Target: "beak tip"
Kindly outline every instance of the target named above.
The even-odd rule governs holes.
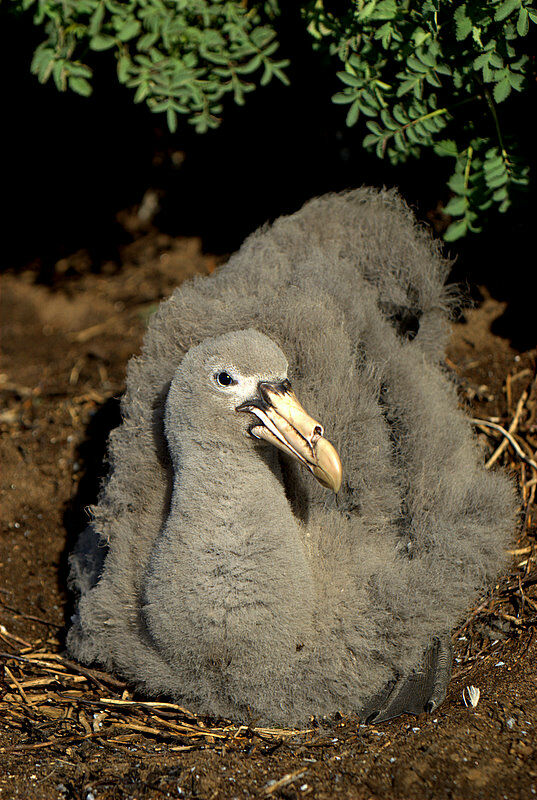
[[[322,438],[317,443],[315,447],[316,463],[313,467],[312,471],[314,475],[321,484],[335,492],[337,494],[341,488],[342,478],[342,466],[341,461],[337,452],[333,445],[326,439]]]

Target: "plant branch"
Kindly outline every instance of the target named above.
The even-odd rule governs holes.
[[[489,89],[485,86],[485,94],[487,101],[488,106],[494,121],[495,126],[499,144],[504,158],[507,158],[507,152],[505,148],[503,139],[495,106],[494,102]]]

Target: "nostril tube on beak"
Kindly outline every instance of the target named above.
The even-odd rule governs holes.
[[[258,384],[258,391],[261,398],[266,402],[272,404],[274,396],[281,396],[286,394],[292,392],[290,382],[287,380],[275,382],[265,381],[260,381]]]
[[[309,439],[310,445],[314,446],[317,441],[324,436],[324,430],[322,426],[318,424],[316,424],[313,429],[312,433]]]

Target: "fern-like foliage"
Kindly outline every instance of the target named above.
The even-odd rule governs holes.
[[[31,69],[43,83],[52,78],[59,90],[70,89],[86,97],[92,90],[91,51],[111,50],[116,55],[118,80],[134,91],[134,102],[147,102],[152,111],[166,113],[168,126],[172,132],[176,130],[178,114],[186,116],[199,133],[218,126],[222,110],[222,98],[230,92],[237,104],[243,104],[245,95],[256,87],[249,77],[254,74],[262,85],[275,78],[287,84],[284,69],[289,62],[275,57],[278,47],[275,31],[270,22],[277,9],[268,2],[260,11],[234,0],[69,0],[11,0],[19,7],[34,10],[34,22],[44,27],[46,38],[36,50]]]
[[[346,121],[350,127],[363,120],[368,131],[362,145],[395,164],[411,156],[419,157],[424,148],[434,147],[435,154],[454,158],[454,170],[448,184],[452,194],[445,210],[453,219],[445,234],[445,239],[451,241],[481,229],[484,212],[494,207],[503,213],[510,206],[512,190],[528,184],[528,168],[517,159],[516,142],[507,140],[501,130],[497,108],[514,92],[524,92],[532,76],[525,38],[531,23],[537,23],[537,11],[529,0],[468,0],[464,3],[447,0],[355,0],[344,16],[332,14],[324,0],[314,0],[304,8],[304,17],[318,47],[325,47],[344,66],[337,74],[342,86],[332,101],[348,107]]]
[[[534,55],[529,44],[531,24],[537,23],[537,10],[530,0],[353,0],[334,4],[333,0],[302,0],[297,7],[317,49],[331,56],[340,86],[332,101],[345,107],[347,125],[364,127],[363,146],[396,164],[432,148],[437,155],[453,159],[453,173],[448,184],[452,196],[445,209],[453,219],[444,237],[449,241],[481,228],[485,213],[494,208],[503,213],[509,207],[514,190],[528,184],[528,170],[517,154],[517,141],[503,132],[498,112],[512,95],[527,90],[530,82],[536,80]],[[134,91],[134,102],[146,102],[153,112],[165,112],[170,130],[176,130],[179,114],[203,132],[220,124],[224,95],[231,95],[238,104],[244,103],[246,94],[275,78],[285,84],[288,61],[277,57],[278,0],[10,0],[13,8],[33,13],[36,25],[43,27],[46,37],[35,53],[31,69],[42,83],[52,78],[59,90],[70,89],[82,95],[91,94],[92,60],[102,50],[111,50],[116,56],[118,80]]]

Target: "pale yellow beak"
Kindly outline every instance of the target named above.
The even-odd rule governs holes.
[[[309,415],[300,404],[291,388],[288,380],[279,383],[263,382],[258,384],[259,397],[241,404],[236,410],[249,412],[255,415],[262,424],[256,424],[250,428],[250,434],[256,438],[265,440],[301,461],[312,473],[321,484],[337,493],[340,489],[342,478],[342,465],[337,452],[333,446],[324,436],[323,427]]]

